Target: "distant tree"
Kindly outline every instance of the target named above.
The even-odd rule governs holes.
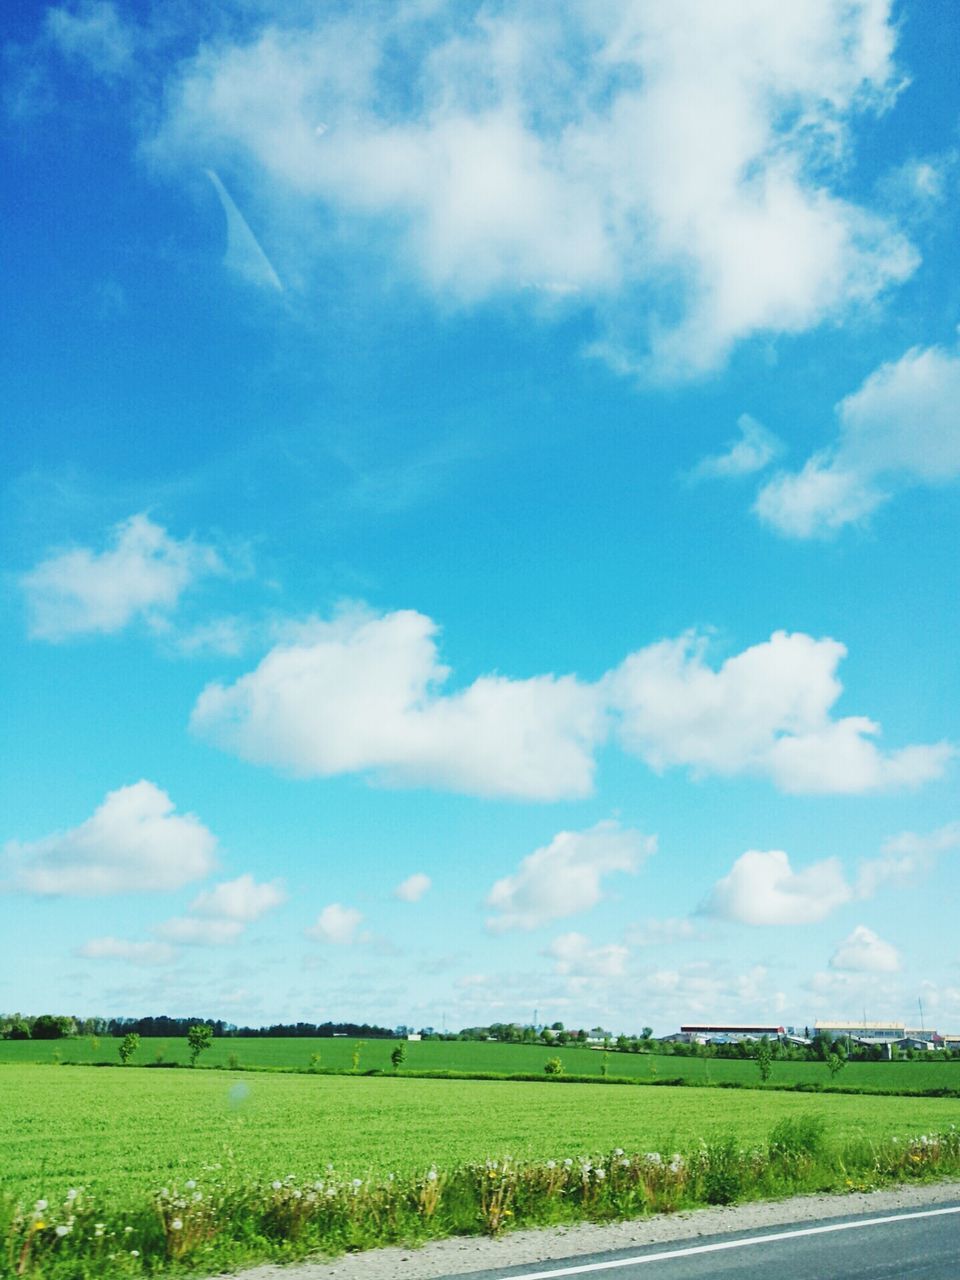
[[[653,1029],[649,1026],[643,1026],[641,1034],[641,1038],[645,1041],[649,1041],[653,1034]]]
[[[621,1033],[616,1040],[616,1046],[619,1051],[627,1051],[631,1048],[629,1038],[625,1034]]]
[[[551,1030],[556,1032],[560,1032],[564,1031],[564,1024],[559,1021],[555,1021],[551,1026]]]
[[[398,1072],[404,1061],[406,1056],[406,1043],[400,1043],[395,1047],[391,1053],[391,1062],[395,1072]]]
[[[12,1040],[26,1040],[30,1039],[31,1033],[29,1023],[19,1014],[15,1014],[10,1017],[5,1026],[3,1033],[4,1038]]]
[[[50,1040],[62,1038],[75,1032],[75,1025],[72,1018],[45,1014],[34,1019],[31,1038],[39,1040]]]
[[[195,1067],[200,1054],[211,1046],[213,1037],[213,1030],[211,1026],[199,1022],[190,1027],[187,1034],[187,1040],[190,1052],[191,1066]]]
[[[769,1040],[765,1035],[757,1042],[755,1054],[755,1058],[761,1081],[765,1083],[769,1079],[772,1068],[772,1048]]]
[[[125,1066],[140,1046],[140,1034],[131,1031],[124,1036],[118,1049],[119,1056],[122,1064]]]
[[[552,1057],[545,1062],[544,1067],[545,1073],[549,1075],[562,1075],[564,1071],[563,1063],[559,1057]]]

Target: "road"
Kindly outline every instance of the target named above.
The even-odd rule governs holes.
[[[610,1254],[591,1255],[535,1268],[502,1268],[459,1276],[459,1280],[641,1280],[714,1280],[719,1277],[753,1280],[775,1276],[798,1280],[960,1280],[960,1202],[935,1208],[881,1215],[871,1214],[787,1228],[734,1233]]]

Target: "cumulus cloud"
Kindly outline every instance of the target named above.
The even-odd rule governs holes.
[[[187,916],[173,918],[155,927],[154,933],[167,940],[189,945],[223,945],[236,941],[250,924],[284,903],[287,896],[280,881],[257,883],[251,874],[247,873],[231,881],[224,881],[201,893],[191,904]]]
[[[930,870],[942,854],[960,847],[960,822],[953,822],[925,835],[906,831],[884,842],[879,857],[860,861],[856,893],[862,898],[869,898],[884,884],[902,885],[909,883]]]
[[[420,900],[430,890],[432,882],[429,876],[423,873],[414,873],[399,884],[394,891],[394,896],[403,901],[412,903]]]
[[[716,672],[705,661],[705,641],[692,633],[654,644],[629,656],[605,681],[609,700],[620,713],[619,732],[624,745],[657,770],[684,764],[700,774],[734,775],[748,773],[768,775],[783,791],[801,793],[857,793],[918,784],[941,775],[953,752],[949,745],[913,746],[884,754],[874,741],[880,726],[863,716],[831,720],[830,711],[843,689],[835,671],[847,649],[832,639],[815,639],[802,633],[775,632],[770,639],[727,659]]]
[[[190,540],[177,540],[143,513],[117,524],[111,532],[107,549],[98,552],[84,546],[55,552],[21,577],[20,584],[26,596],[32,636],[56,643],[84,633],[117,633],[139,616],[156,627],[175,609],[183,592],[201,576],[224,571],[221,559],[213,548]]]
[[[91,817],[77,827],[30,842],[9,842],[4,851],[14,888],[40,895],[97,896],[133,892],[177,889],[210,873],[215,863],[216,838],[193,814],[178,815],[171,797],[150,781],[143,780],[109,793]]]
[[[832,858],[815,863],[795,872],[786,853],[778,850],[765,851],[750,850],[739,857],[728,874],[715,884],[703,907],[705,913],[740,923],[759,926],[776,925],[800,925],[818,922],[852,898],[852,892],[845,879],[839,860]]]
[[[629,952],[625,946],[612,943],[593,946],[585,935],[575,932],[559,935],[551,942],[544,953],[554,959],[556,972],[565,975],[595,977],[616,977],[623,975]]]
[[[348,945],[365,940],[356,933],[363,919],[362,913],[355,908],[346,907],[339,903],[330,903],[320,912],[314,925],[306,930],[307,936],[328,944],[341,945]]]
[[[569,675],[513,679],[500,675],[481,676],[464,690],[445,692],[450,670],[439,663],[434,621],[411,610],[379,616],[353,613],[330,622],[313,622],[273,648],[255,669],[231,685],[211,684],[199,696],[190,719],[193,732],[246,759],[308,777],[367,771],[388,785],[428,785],[474,794],[544,800],[587,795],[592,789],[596,751],[613,727],[622,746],[657,771],[680,765],[699,775],[766,775],[783,791],[799,793],[859,793],[919,785],[942,774],[954,750],[949,744],[913,745],[884,753],[875,741],[881,726],[864,716],[832,718],[831,712],[843,689],[836,670],[847,649],[834,640],[780,632],[728,659],[716,671],[706,663],[707,640],[692,633],[641,648],[594,684]]]
[[[765,468],[783,449],[782,442],[772,433],[748,414],[742,414],[738,420],[739,438],[728,445],[722,454],[702,458],[691,474],[692,480],[713,479],[734,479],[753,474]]]
[[[594,766],[592,750],[602,733],[602,714],[595,692],[570,676],[513,680],[497,675],[483,676],[461,691],[446,694],[441,689],[450,672],[438,662],[435,624],[422,614],[404,610],[379,617],[354,614],[304,627],[298,641],[277,645],[252,672],[228,686],[213,684],[204,689],[192,713],[192,730],[253,762],[274,765],[302,776],[326,776],[368,770],[390,785],[428,784],[483,795],[513,796],[545,800],[590,793]]]
[[[900,958],[896,949],[864,925],[858,925],[839,945],[830,960],[830,968],[841,971],[863,973],[890,973],[898,971],[901,966]]]
[[[176,959],[177,951],[167,943],[146,941],[130,941],[107,936],[88,941],[77,948],[76,954],[81,958],[115,960],[120,960],[139,966],[150,967],[170,964]]]
[[[251,874],[246,873],[230,881],[224,881],[198,895],[189,908],[192,914],[205,918],[220,918],[246,924],[256,920],[285,902],[287,896],[280,881],[257,883]]]
[[[811,456],[799,472],[780,472],[759,491],[754,509],[761,519],[786,536],[806,538],[831,534],[845,525],[863,521],[899,491],[914,485],[941,485],[960,478],[960,356],[938,347],[913,347],[898,360],[884,364],[869,375],[859,389],[836,405],[839,432],[835,443]]]
[[[489,893],[486,904],[497,913],[488,919],[487,925],[494,933],[515,929],[531,930],[551,921],[590,909],[601,900],[603,877],[617,872],[635,873],[641,864],[656,848],[656,837],[645,835],[634,829],[621,829],[617,822],[608,819],[583,832],[562,831],[549,843],[523,859],[516,873],[498,880]]]
[[[302,224],[313,212],[370,230],[370,240],[393,251],[428,290],[466,302],[523,290],[593,308],[601,335],[592,349],[626,372],[653,367],[664,376],[694,376],[721,365],[734,344],[756,333],[800,333],[875,298],[915,270],[917,254],[892,222],[839,193],[853,120],[888,106],[899,87],[890,0],[815,0],[788,8],[741,1],[684,0],[667,8],[640,2],[619,5],[521,6],[505,12],[482,6],[467,18],[454,6],[396,6],[375,25],[362,16],[322,10],[311,24],[273,19],[246,37],[206,44],[166,85],[164,113],[146,150],[166,166],[240,160],[252,191],[267,193],[279,219]],[[392,91],[397,56],[403,56],[407,94]],[[317,229],[318,252],[329,236]]]

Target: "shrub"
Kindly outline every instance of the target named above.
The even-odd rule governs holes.
[[[731,1135],[704,1145],[702,1160],[702,1183],[704,1199],[711,1205],[733,1204],[741,1194],[743,1187],[743,1177],[740,1154],[736,1141]]]
[[[187,1039],[191,1058],[191,1066],[195,1067],[199,1054],[211,1046],[213,1034],[212,1028],[205,1024],[195,1024],[189,1028]]]
[[[119,1056],[122,1064],[126,1066],[131,1058],[138,1049],[140,1045],[140,1035],[134,1032],[130,1032],[124,1036],[118,1049]]]
[[[405,1060],[406,1052],[406,1045],[402,1043],[395,1047],[391,1053],[391,1062],[396,1073]]]
[[[544,1068],[545,1074],[558,1076],[564,1074],[564,1067],[560,1057],[552,1057],[546,1061]]]

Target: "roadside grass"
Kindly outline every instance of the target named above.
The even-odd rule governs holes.
[[[512,1228],[589,1220],[610,1221],[693,1207],[808,1192],[875,1188],[892,1182],[960,1176],[960,1133],[955,1127],[898,1141],[896,1137],[827,1142],[825,1117],[818,1113],[799,1113],[778,1121],[763,1140],[748,1144],[728,1133],[678,1150],[652,1148],[627,1154],[620,1146],[601,1156],[572,1155],[533,1162],[503,1158],[368,1177],[348,1177],[329,1168],[309,1180],[291,1175],[266,1181],[238,1181],[216,1163],[199,1172],[199,1177],[143,1195],[89,1195],[70,1189],[59,1203],[0,1196],[0,1276],[58,1280],[91,1280],[118,1276],[205,1273],[267,1259],[286,1261],[313,1253],[335,1254],[393,1243],[416,1243],[445,1236],[484,1233],[495,1235]]]
[[[406,1058],[400,1074],[449,1073],[452,1078],[543,1077],[547,1060],[560,1057],[566,1077],[602,1077],[604,1053],[584,1047],[461,1041],[400,1042],[391,1039],[365,1041],[360,1051],[359,1072],[393,1073],[390,1055],[399,1043],[405,1044]],[[960,1091],[960,1060],[926,1060],[847,1064],[834,1080],[826,1063],[773,1060],[770,1087],[859,1089],[883,1092]],[[245,1070],[270,1069],[337,1073],[350,1071],[356,1040],[347,1037],[317,1038],[216,1038],[201,1059],[201,1066]],[[679,1080],[696,1085],[759,1087],[760,1079],[755,1061],[611,1051],[607,1057],[608,1078],[654,1084]],[[78,1037],[56,1041],[0,1041],[0,1063],[119,1063],[119,1037]],[[143,1038],[131,1062],[138,1066],[187,1066],[190,1056],[185,1038]]]

